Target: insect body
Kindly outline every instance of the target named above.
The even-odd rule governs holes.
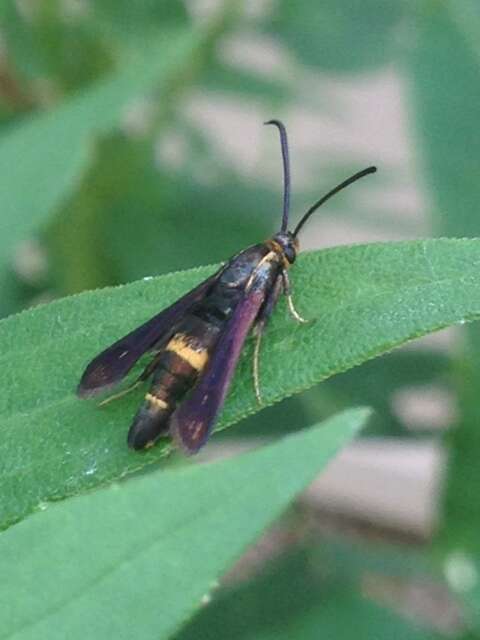
[[[312,213],[332,195],[361,177],[375,171],[374,167],[363,170],[339,185],[311,207],[303,217],[293,232],[287,230],[289,208],[290,178],[286,130],[280,121],[273,120],[266,124],[274,124],[280,131],[284,172],[284,206],[281,230],[266,242],[249,247],[229,260],[220,270],[172,305],[105,350],[87,366],[78,388],[80,397],[91,396],[118,383],[144,353],[151,351],[156,353],[131,389],[151,377],[151,386],[130,428],[127,441],[132,448],[141,449],[152,446],[160,436],[170,434],[187,453],[196,453],[207,440],[227,392],[246,337],[252,329],[256,337],[254,360],[254,381],[257,398],[261,401],[258,374],[258,360],[261,336],[280,294],[287,295],[290,311],[297,321],[304,321],[295,310],[292,300],[287,270],[294,263],[298,250],[298,232]]]

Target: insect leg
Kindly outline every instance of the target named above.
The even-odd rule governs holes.
[[[158,365],[159,358],[161,354],[159,351],[155,356],[142,372],[134,383],[127,388],[123,390],[118,393],[111,396],[100,402],[98,406],[101,407],[106,405],[113,401],[118,399],[126,395],[140,386],[144,381],[148,379],[153,372],[154,372]]]
[[[264,325],[263,323],[256,326],[254,331],[255,339],[255,344],[253,358],[253,374],[254,388],[257,401],[259,405],[263,404],[261,395],[259,379],[259,359],[261,340],[263,332]]]
[[[132,391],[139,387],[143,380],[139,379],[127,388],[114,395],[110,396],[104,400],[99,403],[98,406],[101,407],[106,405],[113,401],[118,399],[126,395]]]
[[[259,360],[262,334],[278,300],[282,287],[282,278],[278,276],[257,317],[253,332],[255,339],[255,344],[253,358],[253,378],[255,393],[259,405],[263,405],[260,388],[259,375]]]
[[[291,292],[291,287],[289,277],[287,271],[284,269],[282,272],[283,283],[283,287],[287,300],[289,311],[292,316],[297,322],[302,323],[306,323],[309,322],[300,315],[295,308],[292,297]]]

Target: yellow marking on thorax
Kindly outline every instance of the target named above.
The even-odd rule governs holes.
[[[156,408],[161,409],[166,409],[168,408],[168,404],[163,400],[157,397],[150,393],[146,393],[145,398],[148,401],[156,407]]]
[[[277,258],[277,254],[274,250],[270,251],[261,259],[253,270],[247,282],[245,287],[247,291],[251,286],[260,268],[266,263],[272,262]]]
[[[282,258],[284,268],[287,269],[291,266],[291,264],[286,257],[283,247],[279,243],[272,239],[269,239],[266,243],[269,248],[274,252]]]
[[[201,371],[204,367],[208,360],[208,353],[206,349],[195,349],[189,342],[189,338],[184,334],[176,334],[166,346],[166,350],[176,353],[179,357],[185,361],[198,371]]]
[[[279,254],[283,254],[283,249],[280,244],[276,241],[272,239],[269,239],[266,243],[270,250],[272,250]]]

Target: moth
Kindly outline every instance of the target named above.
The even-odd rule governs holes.
[[[206,443],[227,393],[246,338],[252,332],[254,336],[253,379],[257,401],[261,403],[259,376],[259,358],[261,339],[269,319],[281,294],[286,296],[289,311],[296,322],[305,322],[294,307],[288,270],[295,262],[299,249],[298,234],[312,214],[333,195],[359,179],[376,171],[376,167],[368,167],[345,180],[317,201],[303,216],[293,231],[288,231],[290,200],[290,171],[288,141],[285,126],[277,119],[266,122],[279,130],[283,165],[283,216],[280,230],[267,241],[248,247],[227,261],[218,271],[170,306],[110,346],[91,361],[85,369],[78,387],[78,395],[84,399],[114,386],[124,378],[143,354],[153,352],[153,358],[131,387],[107,400],[123,395],[151,377],[151,383],[142,405],[133,419],[128,435],[128,446],[138,450],[153,446],[161,436],[170,435],[176,444],[188,454],[194,454]]]

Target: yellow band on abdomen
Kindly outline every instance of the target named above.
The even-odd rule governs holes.
[[[155,406],[156,408],[160,409],[164,409],[168,408],[168,404],[163,400],[157,397],[150,393],[145,394],[145,399]]]
[[[194,349],[188,341],[188,337],[184,334],[176,334],[170,341],[166,347],[166,350],[174,353],[189,364],[193,368],[198,371],[201,371],[204,367],[208,359],[208,351],[205,349],[198,350]]]

